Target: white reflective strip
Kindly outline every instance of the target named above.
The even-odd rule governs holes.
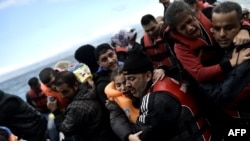
[[[143,123],[145,123],[145,119],[148,113],[148,109],[149,97],[150,94],[148,94],[144,96],[142,101],[141,110],[142,113],[139,117],[139,121]]]

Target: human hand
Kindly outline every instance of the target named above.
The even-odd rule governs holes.
[[[235,37],[233,41],[235,45],[240,45],[245,43],[250,42],[249,32],[245,29],[241,29]]]
[[[158,80],[162,80],[165,76],[165,71],[162,69],[156,69],[154,70],[153,79],[154,83],[158,81]]]
[[[143,132],[141,131],[138,132],[134,134],[130,134],[128,137],[128,140],[131,141],[141,141],[139,137],[139,135]]]
[[[241,64],[246,61],[250,59],[250,48],[245,48],[241,50],[238,52],[236,52],[236,48],[233,52],[231,60],[230,58],[230,62],[232,66],[233,67],[234,67]]]
[[[47,101],[47,105],[48,109],[52,112],[56,110],[57,108],[57,100],[55,99],[54,101],[50,101],[50,100]]]

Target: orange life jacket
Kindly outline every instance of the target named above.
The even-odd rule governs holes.
[[[150,57],[153,62],[154,68],[156,68],[163,65],[170,67],[174,66],[173,65],[170,58],[169,59],[170,54],[167,48],[166,47],[164,42],[161,37],[159,37],[153,41],[151,40],[150,36],[146,33],[144,33],[144,38],[143,36],[145,50],[146,54]]]
[[[154,92],[159,91],[165,91],[169,94],[175,98],[180,102],[182,107],[189,110],[189,113],[191,113],[194,119],[199,114],[200,114],[197,106],[196,103],[193,98],[189,93],[187,93],[183,84],[171,78],[167,77],[166,76],[163,80],[159,81],[158,80],[154,86],[153,86],[151,90]],[[205,127],[206,122],[204,117],[202,116],[199,117],[199,118],[194,121],[197,123],[191,126],[197,126],[195,127],[190,127],[193,128],[197,128],[200,130],[203,128],[201,127]],[[205,130],[202,134],[204,140],[207,141],[211,138],[211,135],[209,130]],[[180,119],[186,119],[187,114],[184,113]],[[185,121],[181,121],[179,122],[183,122]],[[185,111],[187,110],[182,110]]]
[[[41,91],[40,93],[36,93],[34,90],[30,89],[28,92],[28,95],[32,102],[34,102],[34,104],[39,112],[43,113],[48,112],[49,112],[48,108],[47,107],[47,96]]]
[[[56,98],[57,100],[57,102],[59,109],[63,109],[66,108],[67,104],[67,101],[64,99],[63,98],[61,94],[61,93],[54,91],[53,91],[49,88],[47,87],[43,84],[41,84],[41,88],[43,92],[44,92],[46,96],[51,96]]]
[[[111,82],[105,87],[104,91],[107,96],[109,100],[114,101],[119,105],[122,110],[123,108],[123,110],[128,118],[132,123],[136,124],[138,116],[139,116],[139,109],[135,108],[132,103],[132,100],[124,95],[119,91],[115,89],[114,83],[113,81]]]

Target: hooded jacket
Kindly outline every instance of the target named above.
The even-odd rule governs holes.
[[[8,127],[14,134],[20,138],[28,140],[40,141],[44,138],[46,129],[47,122],[45,118],[36,110],[27,103],[17,96],[5,93],[2,91],[0,91],[0,125]]]
[[[93,89],[89,89],[86,84],[81,84],[77,93],[73,99],[66,108],[64,113],[62,114],[59,113],[59,109],[54,112],[55,116],[55,120],[56,124],[60,131],[64,133],[67,136],[77,135],[80,139],[82,141],[108,141],[113,140],[114,135],[109,124],[109,119],[104,116],[102,107],[97,99],[96,94],[95,94]]]

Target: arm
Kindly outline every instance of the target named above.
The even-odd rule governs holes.
[[[125,115],[123,110],[113,101],[109,101],[106,105],[109,110],[110,114],[110,123],[113,130],[119,138],[123,141],[127,140],[128,137],[130,133],[132,133],[131,123],[128,119],[126,115]]]
[[[249,59],[250,57],[247,55],[250,50],[250,49],[240,50],[240,56],[238,60],[238,61],[243,62],[245,62],[237,66],[230,72],[226,75],[222,81],[216,81],[218,82],[212,81],[204,83],[201,83],[201,87],[204,92],[203,92],[211,103],[216,106],[219,107],[223,108],[240,94],[241,94],[242,90],[250,83],[250,72],[249,74],[250,68],[250,62],[248,61],[242,61],[242,55],[244,59],[244,53],[246,53],[245,56],[247,60],[247,58]]]
[[[195,53],[195,52],[190,49],[187,47],[180,44],[176,44],[174,50],[175,48],[175,52],[178,59],[186,70],[194,77],[194,79],[200,82],[202,82],[210,80],[222,75],[223,73],[223,71],[229,70],[231,69],[230,62],[224,62],[220,64],[216,64],[211,66],[204,67],[201,63],[198,57]]]
[[[21,105],[20,100],[13,98],[12,98],[5,102],[6,103],[2,106],[4,107],[1,107],[1,113],[5,113],[4,114],[0,114],[0,120],[1,122],[5,122],[5,121],[7,122],[10,118],[11,120],[14,114],[15,116],[15,114],[18,108],[19,110],[20,106]]]
[[[249,31],[250,33],[250,28],[249,24],[248,24],[244,22],[243,21],[241,28],[241,29],[235,37],[233,41],[235,45],[240,45],[245,43],[250,42]]]
[[[88,110],[84,110],[83,106],[84,107],[86,107],[83,103],[81,108],[78,106],[77,106],[74,108],[68,106],[65,112],[63,113],[61,113],[58,109],[53,112],[53,113],[55,116],[55,122],[60,132],[61,131],[66,136],[71,136],[75,134],[78,129],[78,126],[82,125],[81,123],[86,117],[83,116],[87,115],[86,112]],[[78,105],[77,103],[76,105]],[[84,128],[83,126],[82,128]]]
[[[107,98],[107,96],[104,91],[106,86],[107,86],[109,82],[107,81],[102,81],[104,82],[100,82],[95,86],[97,95],[98,95],[98,97],[103,105],[105,105]]]
[[[154,93],[144,96],[143,99],[142,103],[146,103],[141,108],[141,113],[139,117],[138,124],[139,128],[143,131],[140,137],[143,141],[154,140],[166,140],[167,134],[166,136],[167,133],[175,128],[177,120],[179,119],[179,116],[181,112],[181,107],[179,102],[177,101],[171,96],[165,92],[154,92]]]

